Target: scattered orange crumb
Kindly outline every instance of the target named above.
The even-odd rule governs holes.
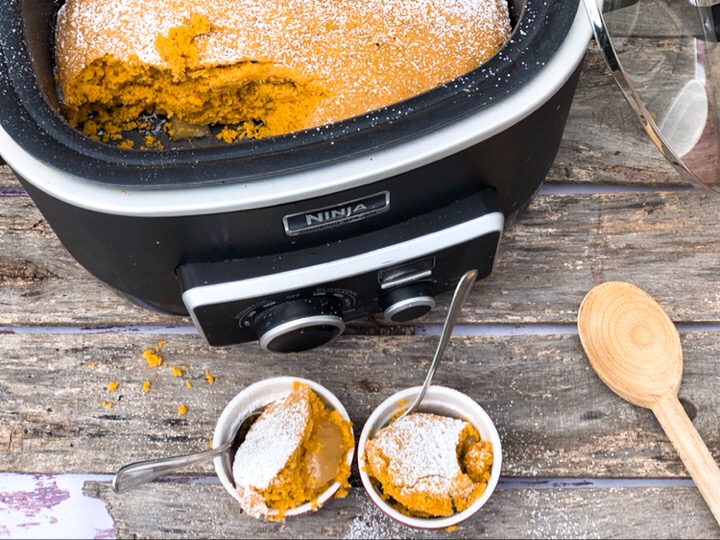
[[[212,448],[213,444],[213,438],[210,438],[209,441],[209,447]]]
[[[156,367],[163,364],[163,359],[159,353],[160,349],[166,344],[166,340],[159,340],[157,346],[153,349],[147,349],[143,352],[143,356],[150,367]]]
[[[178,377],[182,377],[183,373],[183,372],[180,368],[174,367],[172,367],[171,370],[173,376]]]
[[[179,368],[182,370],[186,372],[189,370],[189,366],[187,365],[183,365]]]
[[[192,388],[192,383],[189,381],[185,381],[185,387],[189,389]]]
[[[459,525],[453,525],[446,527],[444,530],[449,533],[451,532],[455,532],[460,529]]]
[[[109,381],[107,385],[107,391],[110,392],[115,392],[117,389],[119,385],[119,382],[117,381]]]
[[[151,384],[152,383],[148,380],[145,380],[142,387],[143,392],[145,393],[149,392]]]
[[[148,349],[143,352],[143,356],[149,366],[153,368],[158,367],[162,363],[163,359],[154,349]]]
[[[213,384],[215,380],[215,377],[211,374],[210,373],[208,369],[205,369],[205,377],[207,381],[209,384]]]
[[[164,146],[160,140],[152,135],[146,135],[143,140],[143,144],[141,148],[144,149],[152,149],[154,148],[163,150]]]
[[[89,368],[92,369],[96,369],[97,367],[96,363],[94,362],[90,362],[88,365]]]
[[[185,415],[188,411],[188,407],[184,404],[180,404],[177,411],[179,415]]]
[[[101,400],[101,405],[105,407],[106,409],[110,409],[112,408],[114,404],[111,402],[105,400]]]

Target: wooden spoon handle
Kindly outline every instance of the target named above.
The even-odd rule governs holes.
[[[687,415],[676,395],[670,395],[657,401],[652,407],[654,413],[668,437],[674,446],[704,499],[719,524],[720,524],[720,469],[696,429]]]

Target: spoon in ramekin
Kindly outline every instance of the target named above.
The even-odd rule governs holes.
[[[410,407],[397,418],[396,421],[415,412],[419,406],[429,387],[451,336],[455,325],[462,307],[472,286],[475,282],[478,274],[478,270],[469,270],[462,276],[457,285],[449,308],[436,352],[421,390]]]
[[[190,465],[198,463],[215,457],[231,450],[237,450],[244,440],[247,433],[264,408],[262,408],[253,412],[239,424],[235,433],[223,444],[215,448],[193,454],[155,459],[132,463],[121,467],[112,480],[112,488],[115,493],[122,493],[136,488],[148,482],[176,471]]]

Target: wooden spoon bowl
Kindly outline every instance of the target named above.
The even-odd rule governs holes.
[[[670,394],[677,395],[682,378],[683,360],[680,340],[676,328],[667,315],[651,296],[637,287],[627,283],[609,282],[597,286],[588,293],[580,307],[578,318],[580,338],[592,366],[601,379],[616,393],[631,403],[651,409],[660,399]]]
[[[581,304],[578,315],[578,327],[581,343],[595,372],[614,392],[629,402],[652,410],[674,446],[716,519],[720,524],[720,469],[677,398],[682,377],[683,361],[680,339],[675,326],[659,304],[649,295],[634,285],[620,282],[608,282],[597,286],[588,293]]]

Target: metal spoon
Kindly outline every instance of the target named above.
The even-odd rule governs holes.
[[[262,408],[253,412],[239,424],[235,432],[228,441],[217,447],[202,452],[186,455],[155,459],[138,462],[126,465],[119,469],[112,481],[112,488],[115,493],[121,493],[131,490],[155,479],[169,474],[187,466],[204,461],[227,452],[232,449],[236,449],[242,444],[249,429],[262,412]]]
[[[442,357],[447,344],[451,336],[462,306],[465,301],[470,290],[476,279],[478,274],[478,270],[470,270],[464,274],[459,281],[450,304],[442,332],[439,344],[422,388],[412,404],[396,421],[415,412],[420,404],[430,385],[433,377]]]

